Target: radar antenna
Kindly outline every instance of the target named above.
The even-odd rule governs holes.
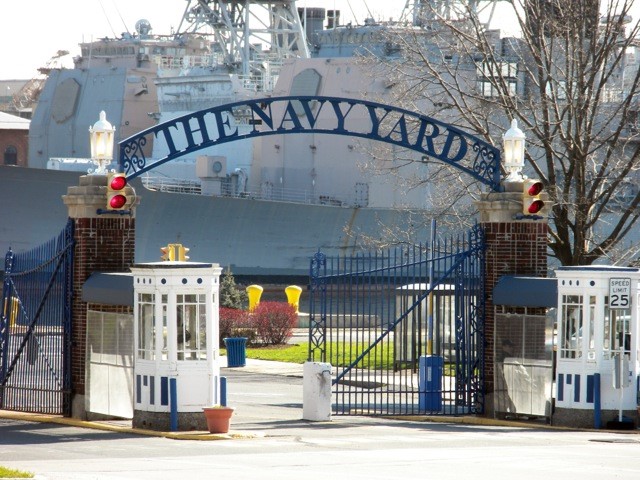
[[[141,19],[136,22],[135,27],[136,32],[142,37],[145,37],[149,35],[152,30],[152,27],[150,22],[146,19]]]

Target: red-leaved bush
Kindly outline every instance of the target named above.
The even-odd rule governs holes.
[[[269,345],[284,344],[292,335],[297,322],[297,314],[294,307],[288,303],[280,302],[262,302],[253,310],[252,322],[262,343]]]
[[[251,344],[255,339],[255,334],[253,329],[250,324],[249,315],[247,311],[232,308],[220,307],[219,312],[219,336],[220,346],[223,347],[224,345],[223,339],[230,337],[247,337],[248,339],[247,343]]]

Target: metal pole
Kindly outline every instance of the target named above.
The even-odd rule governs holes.
[[[600,429],[601,427],[601,378],[600,373],[595,373],[594,376],[594,427],[596,429]]]
[[[429,253],[429,279],[431,291],[428,296],[428,308],[427,331],[427,355],[433,355],[433,331],[434,327],[433,322],[433,308],[434,300],[433,296],[434,274],[434,261],[435,235],[436,223],[435,219],[432,219],[431,226],[431,243]]]
[[[170,402],[170,431],[178,431],[178,423],[177,400],[177,378],[169,378]]]

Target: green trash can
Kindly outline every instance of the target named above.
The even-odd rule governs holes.
[[[223,338],[227,351],[227,367],[242,367],[246,365],[246,346],[247,338],[244,337]]]

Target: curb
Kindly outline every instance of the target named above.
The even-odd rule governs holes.
[[[75,427],[114,432],[159,437],[178,440],[202,440],[206,441],[240,439],[247,439],[261,437],[257,434],[238,432],[232,432],[225,434],[213,434],[203,431],[167,432],[135,428],[111,424],[103,422],[88,421],[54,415],[5,411],[0,411],[0,418],[4,419],[43,423],[49,423]]]

